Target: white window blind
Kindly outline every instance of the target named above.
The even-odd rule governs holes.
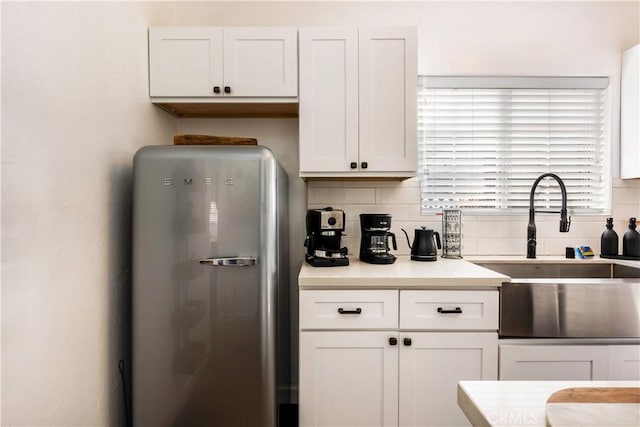
[[[547,172],[555,173],[563,179],[567,189],[569,210],[573,213],[605,214],[609,209],[610,198],[608,137],[605,128],[605,103],[607,78],[524,78],[430,77],[420,76],[418,102],[419,164],[421,191],[421,210],[425,213],[444,208],[459,208],[472,213],[522,213],[528,211],[531,186],[538,176]],[[543,179],[536,192],[536,208],[559,208],[561,198],[557,182]]]

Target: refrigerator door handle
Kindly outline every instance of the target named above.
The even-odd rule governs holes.
[[[213,266],[219,266],[240,267],[253,266],[257,264],[257,257],[221,257],[219,258],[205,258],[199,259],[199,263],[201,264]]]

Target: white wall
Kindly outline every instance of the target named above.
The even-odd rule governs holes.
[[[2,410],[2,425],[122,425],[122,402],[118,364],[119,358],[129,359],[131,169],[133,152],[143,145],[170,143],[176,121],[148,103],[147,26],[166,24],[173,11],[173,5],[140,3],[2,3]]]
[[[117,363],[122,356],[128,359],[130,218],[131,157],[138,147],[149,144],[169,144],[176,129],[253,136],[268,142],[290,171],[297,168],[294,152],[286,149],[297,140],[296,120],[176,120],[149,104],[147,94],[146,28],[151,25],[415,25],[419,26],[420,72],[428,74],[609,75],[613,106],[618,98],[620,52],[639,42],[638,3],[581,2],[577,3],[470,2],[352,3],[259,2],[63,3],[2,3],[2,399],[2,424],[22,425],[111,425],[120,422],[122,412]],[[290,177],[295,186],[291,218],[302,222],[306,200],[300,181]],[[635,183],[623,198],[625,209],[633,211],[637,195]],[[311,204],[336,201],[330,193],[324,200],[311,187],[309,194]],[[409,228],[418,201],[404,203]],[[365,193],[376,197],[383,183],[365,185]],[[291,251],[303,251],[301,242],[292,245]],[[619,119],[614,108],[613,124]],[[615,229],[624,231],[618,221]]]

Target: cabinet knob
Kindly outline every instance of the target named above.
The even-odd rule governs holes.
[[[230,86],[225,86],[224,88],[224,92],[225,94],[229,94],[231,93],[231,89]]]
[[[350,168],[352,169],[356,169],[357,167],[357,163],[355,162],[351,162],[350,164]]]
[[[215,94],[219,94],[220,92],[220,88],[219,86],[215,86],[213,87],[213,91]]]
[[[403,340],[403,344],[406,346],[411,346],[412,344],[412,339],[410,338],[404,338]]]
[[[368,163],[366,162],[361,162],[361,168],[364,169],[368,168]]]
[[[389,343],[392,347],[393,346],[397,345],[397,341],[398,342],[396,337],[392,337],[390,338],[389,339]]]

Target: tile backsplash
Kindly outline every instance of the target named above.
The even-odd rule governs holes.
[[[437,214],[421,215],[419,206],[420,190],[417,178],[403,181],[309,181],[307,191],[309,209],[329,206],[345,210],[347,223],[343,243],[352,255],[358,253],[360,241],[359,213],[387,213],[392,215],[392,230],[396,235],[398,246],[397,254],[409,254],[410,250],[401,228],[406,230],[412,241],[415,228],[422,226],[441,232],[443,218]],[[526,255],[526,232],[528,215],[466,215],[463,209],[462,224],[463,243],[461,255]],[[605,218],[611,215],[572,215],[571,229],[569,233],[558,232],[559,214],[536,214],[537,255],[564,255],[566,246],[590,245],[597,254],[600,250],[600,236],[605,228]],[[612,215],[614,219],[614,229],[619,234],[621,254],[622,237],[627,228],[628,218],[632,216],[640,217],[640,180],[614,180],[612,184]]]

